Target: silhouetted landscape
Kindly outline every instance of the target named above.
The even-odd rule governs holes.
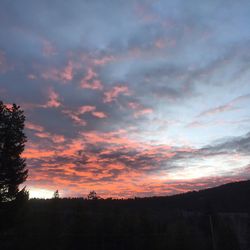
[[[1,228],[0,249],[111,249],[148,249],[193,250],[198,249],[211,250],[215,249],[220,250],[246,250],[250,248],[250,219],[249,215],[250,207],[250,181],[235,182],[213,188],[166,197],[157,197],[114,200],[110,198],[92,200],[80,198],[33,199],[26,201],[15,201],[11,203],[1,205]]]

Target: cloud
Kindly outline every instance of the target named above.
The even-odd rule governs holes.
[[[62,113],[67,115],[67,116],[71,118],[76,125],[85,126],[87,126],[87,121],[82,116],[89,113],[94,117],[101,119],[103,118],[107,118],[107,114],[104,113],[104,112],[96,110],[96,107],[94,106],[88,105],[84,105],[79,107],[75,110],[62,109]],[[89,120],[90,120],[90,118],[86,118]]]
[[[46,68],[41,70],[43,71],[40,74],[41,78],[48,81],[52,81],[57,82],[61,84],[62,83],[64,84],[72,81],[74,77],[74,70],[80,69],[78,64],[73,62],[70,59],[65,66],[61,66],[57,67],[53,66],[46,69]]]
[[[96,108],[95,106],[81,106],[79,109],[79,113],[82,114],[89,112],[92,112],[97,109]]]
[[[80,118],[79,114],[78,112],[74,112],[71,110],[64,109],[63,111],[62,109],[62,113],[68,116],[76,125],[85,126],[87,125],[87,123],[84,119]]]
[[[96,72],[94,72],[92,68],[88,68],[87,71],[86,76],[82,79],[80,84],[81,88],[88,89],[98,90],[102,90],[103,88],[103,86],[100,80],[97,79],[98,76]]]
[[[56,135],[56,134],[54,135],[47,132],[39,132],[35,133],[35,137],[36,136],[40,138],[44,138],[52,140],[55,143],[61,143],[65,141],[65,139],[63,135]]]
[[[94,60],[94,64],[97,65],[104,65],[115,60],[115,57],[111,55],[112,56],[105,56],[101,58],[97,59]]]
[[[44,188],[43,180],[53,179],[50,185],[61,189],[71,193],[71,195],[79,195],[79,190],[88,190],[91,186],[96,190],[101,192],[105,196],[132,197],[134,194],[143,196],[165,194],[171,194],[209,187],[223,183],[243,179],[250,175],[249,169],[249,165],[238,166],[230,167],[233,163],[228,162],[225,170],[220,175],[210,172],[208,177],[201,174],[207,169],[213,172],[217,165],[211,166],[203,165],[199,159],[205,158],[208,163],[209,157],[230,155],[238,158],[238,162],[244,162],[243,154],[247,155],[249,140],[249,133],[242,137],[230,138],[222,143],[216,143],[212,145],[196,149],[184,147],[173,147],[166,145],[156,145],[142,144],[137,141],[129,139],[126,131],[117,131],[109,133],[87,132],[81,134],[77,140],[72,140],[66,144],[54,144],[49,148],[45,149],[39,148],[39,144],[31,145],[25,152],[25,156],[31,165],[42,166],[36,169],[31,169],[34,176],[32,182],[34,186],[41,184]],[[192,174],[189,178],[182,178],[184,174],[189,175]],[[200,175],[195,174],[198,168]],[[195,165],[190,165],[193,161]]]
[[[134,102],[129,102],[128,105],[128,107],[135,111],[134,113],[134,117],[137,118],[141,116],[142,116],[153,113],[153,109],[149,108],[146,108],[141,105],[141,104]]]
[[[249,155],[250,149],[250,133],[245,134],[247,135],[242,136],[227,138],[229,139],[224,139],[224,141],[219,143],[217,143],[214,145],[209,146],[205,147],[201,150],[201,152],[206,154],[221,153],[223,154],[224,153],[228,154],[233,153],[238,153],[242,154]]]
[[[66,67],[65,67],[61,73],[61,79],[64,81],[71,81],[73,78],[73,65],[71,61],[69,61]]]
[[[61,106],[61,104],[59,100],[59,96],[51,87],[48,92],[49,99],[47,103],[42,107],[47,108],[59,108],[57,107]]]
[[[117,99],[118,96],[122,94],[125,95],[129,95],[131,94],[127,86],[123,85],[118,85],[116,86],[115,86],[109,91],[104,92],[104,100],[103,98],[104,103],[107,103],[112,102]]]
[[[26,129],[28,144],[25,152],[30,170],[30,185],[50,189],[63,189],[64,194],[79,195],[94,189],[104,195],[127,196],[175,193],[202,186],[206,187],[229,180],[242,178],[247,171],[248,152],[249,92],[249,68],[250,64],[249,49],[249,0],[227,2],[227,11],[222,11],[226,1],[208,1],[204,4],[196,1],[130,1],[112,0],[107,3],[99,0],[66,2],[62,4],[56,1],[43,0],[38,3],[28,0],[12,4],[4,0],[0,4],[0,72],[1,76],[0,85],[1,99],[6,103],[17,102],[24,110],[27,118]],[[226,141],[213,141],[224,137]],[[236,138],[227,138],[233,134]]]
[[[207,116],[208,115],[212,115],[229,111],[237,109],[235,106],[237,104],[245,100],[249,100],[250,98],[250,94],[246,94],[246,95],[239,96],[235,98],[229,102],[223,105],[213,108],[207,110],[200,113],[197,117]]]
[[[45,131],[43,130],[45,129],[41,126],[40,125],[29,122],[26,122],[25,128],[36,131],[41,132]]]
[[[98,118],[107,118],[107,115],[103,112],[94,111],[93,113],[92,111],[92,115]]]
[[[225,105],[224,105],[209,109],[199,114],[197,117],[205,116],[209,115],[213,115],[215,114],[224,112],[234,110],[235,108],[231,105],[233,104],[229,103]]]

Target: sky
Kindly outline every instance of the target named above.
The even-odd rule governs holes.
[[[26,118],[25,132],[28,139],[23,155],[26,159],[29,176],[25,184],[32,197],[51,197],[56,189],[64,197],[85,197],[93,189],[102,197],[126,198],[173,194],[215,186],[229,182],[250,179],[250,0],[212,0],[208,1],[190,0],[126,0],[44,0],[40,1],[28,0],[0,0],[0,98],[5,104],[17,103],[24,110]]]

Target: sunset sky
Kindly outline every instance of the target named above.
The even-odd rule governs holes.
[[[212,0],[208,1],[192,0],[159,1],[155,0],[74,0],[70,1],[48,0],[0,0],[0,100],[7,104],[16,103],[26,112],[26,133],[28,140],[24,154],[29,170],[29,178],[25,184],[30,191],[30,197],[50,197],[57,188],[62,196],[85,196],[93,189],[102,197],[123,197],[167,195],[214,186],[228,182],[250,178],[250,0]]]

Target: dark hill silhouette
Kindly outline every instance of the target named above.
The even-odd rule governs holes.
[[[109,199],[94,199],[90,200],[81,198],[61,198],[47,200],[39,199],[32,199],[23,204],[12,203],[2,205],[0,209],[0,250],[11,249],[38,249],[58,249],[62,250],[73,249],[122,249],[144,249],[197,250],[240,250],[250,250],[250,219],[249,214],[250,181],[241,181],[199,191],[195,191],[172,196],[128,199],[121,200]]]
[[[177,209],[175,208],[197,211],[201,211],[205,212],[209,209],[218,212],[250,212],[250,180],[245,180],[247,181],[242,181],[229,183],[219,186],[198,191],[194,191],[171,196],[163,197],[154,197],[150,198],[156,203],[163,203],[170,208]]]

